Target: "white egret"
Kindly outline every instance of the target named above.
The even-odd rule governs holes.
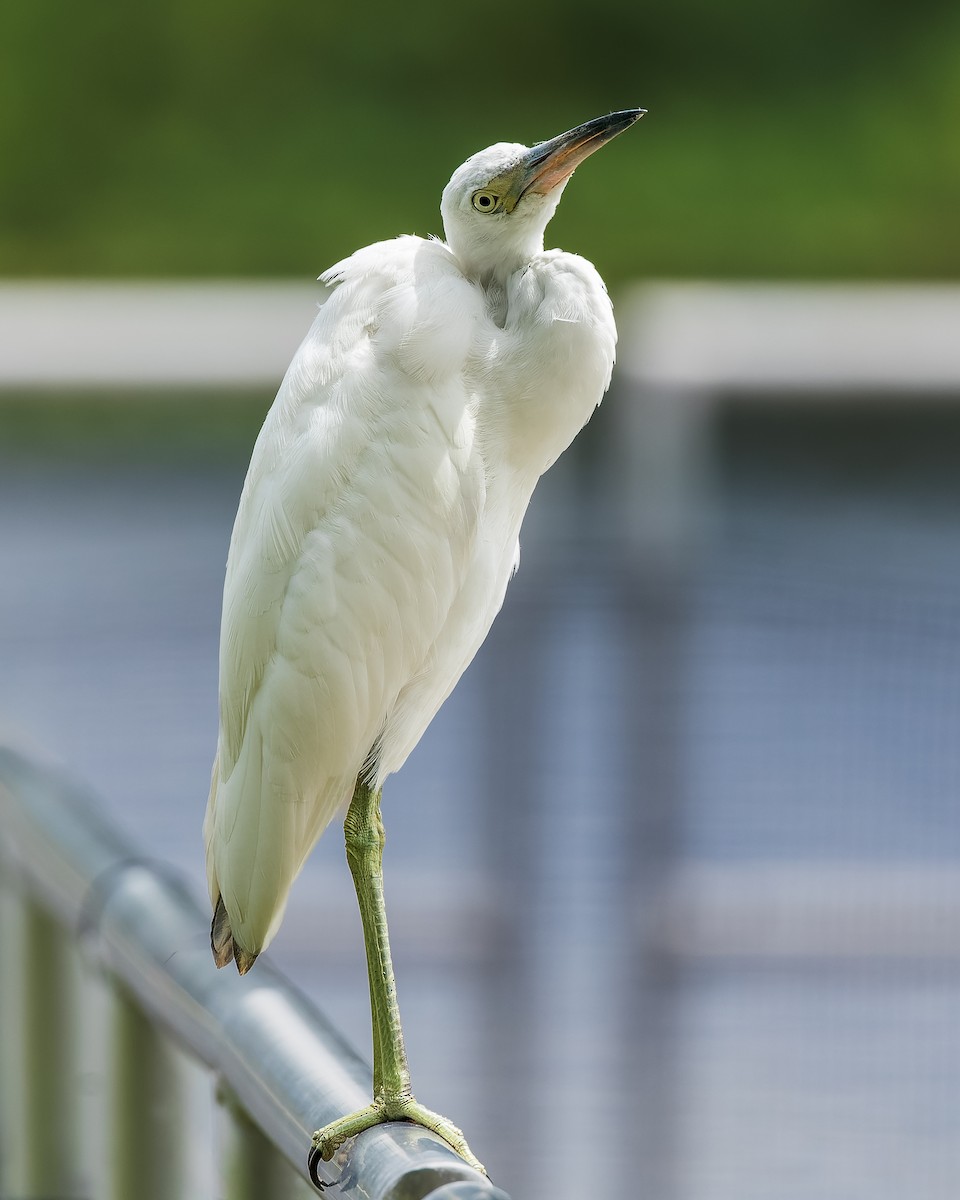
[[[459,1129],[414,1100],[403,1043],[383,904],[380,796],[385,778],[400,768],[484,641],[518,562],[520,526],[536,483],[588,420],[610,382],[616,338],[612,309],[600,274],[582,257],[544,248],[544,231],[577,164],[644,114],[636,108],[599,118],[531,148],[502,142],[472,156],[454,172],[440,203],[447,242],[407,236],[363,248],[321,276],[330,292],[284,378],[255,445],[239,504],[226,567],[220,649],[220,731],[204,828],[215,962],[247,972],[279,928],[291,885],[327,824],[343,808],[347,855],[357,891],[366,948],[373,1024],[373,1104],[317,1132],[314,1151],[327,1160],[344,1140],[383,1120],[412,1120],[433,1130],[480,1170]]]

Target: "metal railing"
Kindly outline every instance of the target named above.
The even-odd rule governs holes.
[[[206,1195],[235,1200],[277,1200],[314,1194],[308,1162],[312,1130],[370,1101],[370,1070],[304,997],[264,960],[247,979],[213,969],[206,937],[207,915],[182,883],[119,836],[72,783],[8,749],[0,747],[0,1077],[0,1194],[7,1200],[154,1200],[199,1200]],[[436,1136],[414,1125],[394,1123],[371,1130],[341,1149],[333,1162],[317,1164],[318,1180],[336,1196],[386,1200],[506,1200],[506,1195],[469,1167]]]

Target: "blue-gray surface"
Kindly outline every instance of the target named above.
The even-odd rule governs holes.
[[[421,1098],[463,1124],[474,1148],[516,1200],[615,1195],[687,1200],[947,1200],[960,1192],[960,974],[955,963],[673,961],[643,952],[644,904],[675,861],[955,864],[960,854],[960,422],[939,412],[884,416],[784,413],[773,419],[745,409],[722,429],[711,531],[682,581],[630,563],[601,531],[605,510],[589,503],[594,478],[563,465],[543,486],[524,541],[524,564],[488,644],[386,796],[388,899],[397,901],[396,960],[414,1076]],[[202,880],[200,828],[216,731],[216,647],[223,562],[244,463],[85,462],[6,456],[0,476],[0,736],[54,755],[102,795],[118,822],[156,854]],[[338,830],[328,832],[297,886],[274,956],[364,1051],[369,1037],[363,956]]]

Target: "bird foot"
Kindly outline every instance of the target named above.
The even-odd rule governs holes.
[[[391,1121],[408,1121],[419,1125],[437,1134],[474,1169],[485,1175],[487,1171],[470,1150],[461,1130],[446,1118],[426,1108],[412,1097],[393,1101],[377,1100],[364,1108],[331,1123],[313,1134],[311,1160],[316,1156],[328,1162],[346,1140],[378,1124]]]

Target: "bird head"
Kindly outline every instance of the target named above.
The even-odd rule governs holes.
[[[545,229],[559,202],[563,189],[579,163],[643,116],[645,109],[625,110],[592,120],[552,139],[532,146],[501,142],[475,154],[456,170],[442,194],[441,209],[447,242],[467,275],[504,278],[542,251]]]

